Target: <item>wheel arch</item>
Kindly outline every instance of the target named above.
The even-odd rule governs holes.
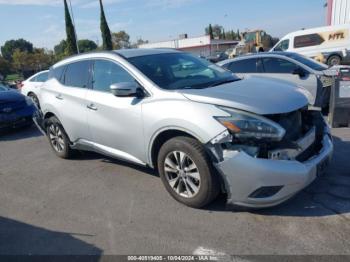
[[[340,59],[341,62],[343,59],[343,57],[338,53],[332,53],[328,55],[326,62],[328,64],[330,60],[331,57],[336,56]]]
[[[199,141],[199,142],[203,142],[199,137],[199,136],[188,130],[181,128],[175,127],[171,127],[173,128],[168,128],[160,130],[155,134],[151,140],[148,152],[149,165],[154,169],[157,165],[157,159],[159,151],[162,145],[167,141],[172,138],[179,136],[185,136],[193,138]]]
[[[53,117],[57,118],[60,123],[60,124],[63,129],[63,131],[67,137],[71,144],[72,144],[72,142],[63,125],[61,121],[57,115],[50,111],[49,111],[45,113],[43,117],[44,123],[44,127],[47,128],[48,119],[52,117]]]

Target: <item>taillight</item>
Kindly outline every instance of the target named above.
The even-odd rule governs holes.
[[[17,84],[17,89],[22,89],[23,85],[24,86],[23,82],[21,82]]]

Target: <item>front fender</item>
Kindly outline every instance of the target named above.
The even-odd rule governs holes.
[[[216,136],[227,129],[219,123],[213,116],[224,116],[228,114],[221,110],[214,105],[194,102],[185,100],[177,100],[171,101],[167,100],[165,101],[160,101],[144,104],[142,109],[144,125],[145,147],[145,152],[147,152],[147,162],[151,165],[152,153],[152,147],[155,140],[158,135],[167,130],[171,130],[182,131],[191,135],[204,144],[208,142]]]

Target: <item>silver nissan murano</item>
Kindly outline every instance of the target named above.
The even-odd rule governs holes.
[[[131,49],[84,54],[68,58],[56,64],[50,69],[48,81],[42,86],[40,97],[42,111],[34,120],[45,133],[53,150],[59,157],[70,158],[76,150],[88,150],[157,169],[165,187],[172,197],[188,206],[199,208],[213,201],[220,192],[227,194],[227,204],[255,208],[274,206],[290,198],[309,184],[324,170],[332,155],[333,147],[330,131],[319,111],[308,107],[308,101],[303,88],[276,79],[249,77],[242,80],[230,72],[193,55],[170,49]]]

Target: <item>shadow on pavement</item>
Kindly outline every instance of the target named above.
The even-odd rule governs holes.
[[[53,231],[31,225],[4,217],[0,217],[0,255],[77,255],[92,255],[93,260],[88,261],[99,261],[103,251],[95,246],[85,242],[75,237],[76,236],[85,236],[89,237],[89,235],[74,233],[61,232]]]
[[[43,134],[37,129],[35,125],[31,125],[33,126],[20,128],[16,129],[12,129],[7,131],[0,131],[0,141],[11,141],[25,139],[43,136]]]
[[[335,148],[334,150],[333,159],[324,176],[319,177],[309,186],[288,201],[278,206],[266,209],[245,211],[261,215],[272,216],[289,216],[312,217],[328,216],[338,214],[343,215],[350,214],[350,141],[345,141],[338,137],[333,135]],[[231,209],[226,207],[224,197],[219,197],[214,203],[207,207],[208,209],[214,211],[227,211]]]

